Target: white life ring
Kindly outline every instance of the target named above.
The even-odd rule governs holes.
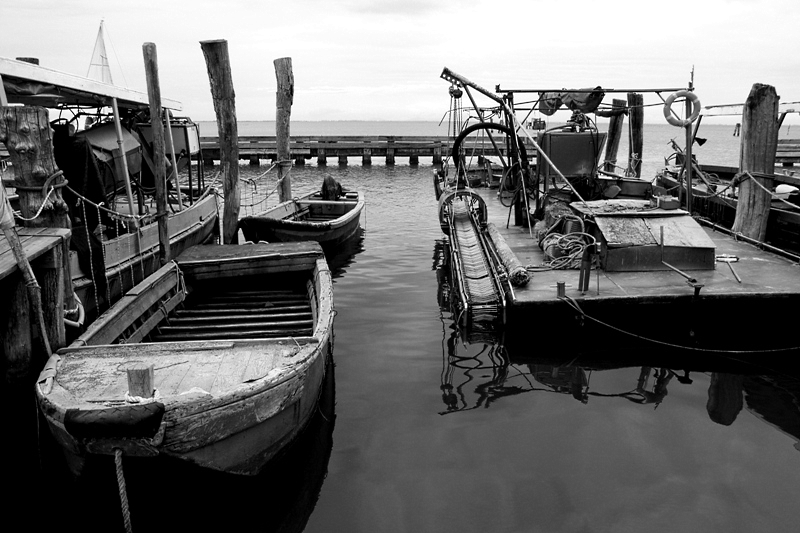
[[[701,105],[699,99],[693,92],[686,90],[680,90],[669,96],[665,101],[663,112],[666,120],[670,124],[677,127],[685,127],[694,122],[699,116],[701,109]],[[692,103],[692,112],[688,118],[684,119],[679,119],[674,116],[671,110],[671,107],[674,101],[680,97],[684,97]]]

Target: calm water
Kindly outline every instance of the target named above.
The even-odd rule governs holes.
[[[438,269],[443,238],[437,222],[430,165],[384,167],[377,159],[371,168],[352,158],[349,167],[309,165],[292,169],[293,189],[297,194],[318,187],[327,171],[347,188],[362,190],[368,198],[362,236],[330,264],[335,274],[335,396],[295,448],[260,477],[248,480],[207,474],[169,461],[126,462],[134,530],[191,530],[345,532],[460,532],[795,531],[800,521],[800,385],[797,380],[756,367],[702,358],[690,370],[651,368],[647,356],[602,364],[570,352],[569,341],[533,335],[527,353],[509,353],[493,342],[468,342],[456,332],[447,302],[447,273]],[[22,530],[63,518],[71,528],[107,531],[122,528],[112,460],[76,484],[62,475],[59,455],[42,443],[45,475],[32,468],[33,488],[52,509]],[[721,125],[700,151],[700,161],[735,164],[738,150],[731,127]],[[656,170],[668,153],[667,141],[678,129],[657,126],[646,130],[645,173]],[[275,174],[261,175],[268,167],[240,166],[243,177],[258,178],[259,193],[274,188]]]

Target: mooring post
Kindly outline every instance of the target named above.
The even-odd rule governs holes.
[[[53,133],[49,123],[47,109],[40,107],[20,106],[0,107],[0,141],[7,147],[14,172],[16,190],[19,196],[20,209],[26,227],[44,227],[72,229],[68,206],[62,197],[62,189],[68,182],[56,165],[53,152]],[[74,297],[68,253],[70,239],[66,238],[60,264],[56,263],[51,266],[63,272],[49,272],[38,280],[46,303],[60,302],[60,309],[45,309],[45,316],[53,318],[54,322],[47,324],[52,350],[63,347],[65,340],[63,317],[63,307],[65,303],[71,308],[77,307]],[[59,291],[63,294],[63,299],[55,297]]]
[[[744,175],[739,187],[738,202],[732,231],[762,242],[766,235],[771,199],[772,178],[774,167],[778,133],[778,116],[779,98],[774,87],[769,85],[756,83],[752,87],[744,106],[742,118],[739,173],[749,172],[750,176]]]
[[[142,46],[144,60],[153,139],[153,155],[155,170],[156,207],[157,211],[159,242],[159,262],[162,267],[171,260],[170,239],[169,235],[166,191],[166,164],[164,126],[161,119],[162,115],[160,85],[158,70],[156,44],[147,42]]]
[[[632,175],[636,177],[641,177],[641,168],[643,145],[643,120],[644,114],[643,101],[643,95],[638,93],[628,93],[627,97],[629,110],[631,134],[629,148],[629,162],[628,167]]]
[[[609,122],[608,137],[604,162],[604,170],[607,172],[615,172],[619,145],[622,134],[624,122],[624,113],[619,113],[612,116]],[[626,105],[626,101],[621,99],[613,99],[612,104],[612,109],[617,110],[624,109]]]
[[[276,103],[276,148],[278,160],[279,199],[282,202],[292,199],[290,172],[291,168],[290,150],[289,146],[290,140],[290,128],[291,108],[293,101],[294,83],[291,57],[274,59],[274,66],[277,80]]]
[[[239,158],[238,135],[235,104],[235,97],[228,51],[228,44],[226,40],[211,40],[200,42],[207,66],[211,92],[217,121],[220,156],[221,173],[223,180],[224,205],[223,210],[223,244],[238,244],[238,220],[240,208],[240,192],[238,176],[239,172],[238,165]]]

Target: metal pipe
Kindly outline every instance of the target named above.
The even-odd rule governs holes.
[[[569,93],[580,93],[591,92],[597,90],[606,93],[626,93],[630,92],[645,93],[676,92],[682,90],[687,90],[687,87],[674,88],[640,89],[618,89],[599,87],[601,88],[567,89],[562,88],[552,89],[501,89],[500,85],[496,85],[495,92],[500,93],[541,93],[546,92]]]

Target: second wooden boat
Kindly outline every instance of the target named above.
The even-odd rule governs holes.
[[[38,402],[56,441],[63,447],[71,470],[78,475],[91,455],[173,456],[213,470],[249,475],[257,473],[266,462],[292,441],[313,415],[331,353],[333,320],[332,282],[325,258],[317,243],[195,246],[136,286],[89,327],[84,335],[52,357],[39,378],[36,390]]]
[[[327,252],[354,236],[359,228],[360,215],[365,205],[364,197],[359,192],[345,191],[337,200],[324,200],[320,192],[312,192],[298,198],[283,202],[258,215],[246,216],[240,219],[238,224],[246,240],[253,242],[263,241],[268,242],[314,241],[320,243]]]

